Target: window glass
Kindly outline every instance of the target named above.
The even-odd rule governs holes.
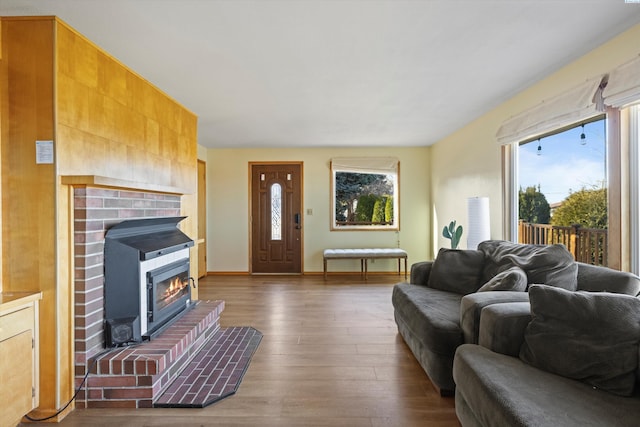
[[[281,234],[282,202],[282,189],[280,184],[274,183],[271,187],[271,240],[281,240],[282,238]]]
[[[398,183],[397,172],[386,171],[379,173],[373,171],[351,170],[332,170],[333,201],[332,212],[332,230],[368,229],[377,230],[398,230]]]
[[[553,134],[520,144],[518,148],[518,240],[522,243],[551,244],[562,243],[572,252],[578,261],[599,265],[607,265],[607,241],[608,219],[606,137],[604,116],[580,124]]]

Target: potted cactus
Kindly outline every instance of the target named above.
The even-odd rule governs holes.
[[[451,249],[457,249],[461,237],[463,232],[463,228],[461,225],[456,228],[456,221],[454,220],[450,222],[449,227],[445,226],[443,229],[443,237],[450,239],[451,243]]]

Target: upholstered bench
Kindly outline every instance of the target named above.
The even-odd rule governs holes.
[[[360,259],[361,265],[361,273],[367,281],[367,261],[370,259],[398,259],[398,275],[401,275],[401,260],[404,260],[404,268],[405,280],[407,276],[407,259],[408,255],[406,251],[399,248],[362,248],[360,249],[325,249],[323,257],[324,273],[325,280],[327,276],[327,261],[331,259]]]

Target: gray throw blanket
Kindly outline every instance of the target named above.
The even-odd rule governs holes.
[[[526,272],[528,284],[544,284],[562,288],[573,291],[577,290],[577,274],[578,268],[572,255],[565,246],[560,244],[548,245],[518,244],[506,241],[494,240],[490,240],[479,243],[478,250],[484,252],[485,260],[483,276],[485,283],[497,274],[514,266],[519,267]]]

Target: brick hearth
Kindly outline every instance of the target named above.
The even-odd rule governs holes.
[[[97,362],[92,364],[86,387],[87,396],[86,403],[87,407],[117,408],[135,408],[152,407],[153,403],[161,394],[178,376],[189,362],[209,339],[220,329],[219,317],[224,308],[224,301],[201,301],[163,332],[152,340],[141,344],[117,349],[97,358]]]

